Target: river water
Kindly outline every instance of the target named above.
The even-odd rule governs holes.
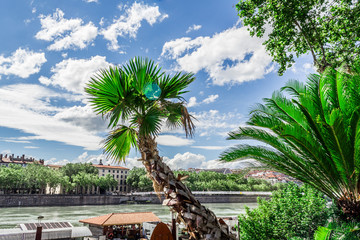
[[[114,212],[146,212],[150,211],[154,213],[163,221],[170,221],[170,212],[168,207],[157,204],[139,204],[127,205],[124,204],[120,205],[108,205],[92,206],[88,205],[84,206],[46,207],[24,207],[0,208],[0,228],[12,228],[21,223],[26,223],[37,222],[37,216],[44,216],[42,222],[59,221],[65,221],[69,222],[75,226],[80,226],[82,225],[79,220],[97,216],[104,215]],[[210,209],[219,217],[232,216],[236,216],[241,213],[245,213],[245,205],[252,209],[256,207],[257,203],[218,203],[214,204],[203,204]]]

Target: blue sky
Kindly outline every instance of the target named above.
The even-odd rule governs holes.
[[[187,139],[181,129],[175,131],[164,128],[162,133],[158,138],[160,153],[172,168],[199,167],[203,168],[226,167],[236,168],[242,166],[238,163],[222,164],[216,160],[221,152],[237,142],[226,141],[226,133],[245,123],[251,106],[281,87],[289,79],[305,80],[307,75],[313,71],[311,60],[307,55],[296,60],[295,66],[280,77],[277,74],[277,65],[273,63],[262,44],[263,39],[251,38],[238,17],[235,7],[236,1],[231,0],[187,1],[173,1],[167,0],[151,1],[73,0],[61,1],[19,0],[0,2],[0,78],[0,152],[45,159],[49,164],[64,164],[68,162],[96,162],[103,158],[100,142],[106,134],[106,122],[92,112],[83,89],[90,77],[100,69],[113,65],[122,65],[135,56],[147,57],[157,62],[162,68],[170,73],[182,71],[195,73],[196,79],[185,96],[188,101],[189,111],[197,118],[195,138]],[[139,164],[137,153],[131,152],[126,164],[128,168]]]

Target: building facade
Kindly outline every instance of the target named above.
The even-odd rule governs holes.
[[[20,158],[19,156],[15,157],[14,154],[9,155],[5,154],[6,155],[0,154],[0,166],[6,166],[6,167],[10,164],[16,164],[20,165],[24,167],[28,164],[31,163],[38,163],[44,165],[44,160],[42,159],[38,160],[38,161],[33,158],[26,158],[24,153]]]
[[[103,165],[101,160],[100,159],[100,164],[93,164],[93,166],[97,168],[99,172],[99,177],[105,176],[109,174],[118,182],[118,186],[109,189],[110,192],[117,193],[125,193],[129,192],[129,190],[126,182],[128,174],[130,169],[123,167],[119,166]]]

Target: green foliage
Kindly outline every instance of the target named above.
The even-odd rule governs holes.
[[[187,111],[182,94],[187,93],[183,90],[194,80],[193,74],[184,74],[180,72],[171,76],[162,71],[160,67],[148,59],[134,58],[127,63],[120,67],[112,67],[102,70],[92,78],[85,89],[90,97],[90,101],[95,112],[109,119],[109,127],[111,130],[104,142],[103,148],[107,157],[116,161],[124,161],[131,148],[138,149],[138,140],[150,137],[156,137],[160,132],[163,121],[171,128],[180,127],[184,127],[186,135],[192,135],[194,127],[192,121],[192,117]],[[151,84],[156,89],[160,88],[161,93],[157,93],[156,97],[148,97],[150,93],[148,91]]]
[[[273,185],[269,182],[265,180],[261,179],[249,178],[244,178],[246,171],[244,171],[244,174],[225,174],[209,171],[198,172],[200,173],[185,171],[175,171],[174,173],[177,175],[188,176],[188,178],[183,181],[192,191],[271,191],[281,189],[285,184],[277,184]],[[129,174],[127,179],[127,183],[131,186],[133,190],[138,191],[152,191],[152,183],[148,177],[146,176],[146,172],[144,168],[134,168],[128,172]]]
[[[130,188],[135,191],[151,191],[153,190],[152,181],[146,176],[146,172],[144,168],[140,168],[134,167],[131,171],[130,169],[127,179],[127,184],[132,187]]]
[[[331,222],[326,226],[328,227],[322,227],[320,226],[317,230],[314,235],[314,240],[339,240],[337,239],[346,240],[356,240],[360,239],[360,223],[358,222]]]
[[[286,69],[291,67],[294,62],[294,54],[298,57],[303,54],[310,53],[312,54],[315,66],[322,72],[326,66],[330,65],[335,68],[340,66],[344,62],[349,65],[359,58],[360,48],[359,49],[360,17],[360,5],[359,1],[342,0],[304,0],[300,1],[296,0],[290,0],[286,1],[278,0],[241,0],[236,6],[240,17],[252,36],[262,37],[267,36],[265,29],[269,30],[268,38],[265,41],[266,48],[272,57],[274,61],[280,64],[279,74],[282,75]]]
[[[87,173],[93,175],[97,175],[98,173],[98,171],[96,167],[95,167],[90,163],[69,163],[59,169],[64,175],[69,177],[71,182],[73,180],[72,178],[78,174],[82,172]]]
[[[49,187],[51,191],[58,186],[61,185],[66,193],[85,193],[85,190],[90,190],[94,186],[98,187],[103,191],[111,187],[115,187],[119,184],[110,174],[103,177],[98,177],[98,169],[90,164],[77,163],[75,164],[68,164],[64,166],[59,170],[52,169],[39,164],[29,164],[25,167],[15,164],[11,164],[7,167],[4,166],[0,167],[0,189],[4,190],[7,193],[45,193],[46,187]]]
[[[253,210],[246,209],[246,215],[239,215],[239,223],[240,235],[242,240],[284,239],[302,239],[312,237],[318,226],[326,223],[329,215],[329,211],[326,206],[326,201],[321,193],[307,185],[304,185],[300,187],[292,183],[286,186],[283,190],[273,192],[271,200],[258,199],[258,207]]]
[[[360,97],[360,68],[355,66],[351,74],[329,68],[321,75],[311,75],[306,84],[296,81],[290,81],[280,91],[286,91],[287,95],[278,91],[274,92],[272,98],[264,98],[265,104],[257,104],[252,111],[248,122],[249,126],[241,127],[236,131],[229,133],[229,139],[238,140],[250,139],[264,143],[258,146],[244,144],[231,148],[221,155],[223,161],[232,161],[250,158],[255,159],[278,171],[298,179],[318,189],[332,199],[336,200],[339,206],[347,216],[356,218],[360,216],[360,196],[359,192],[360,180],[360,111],[359,107]]]

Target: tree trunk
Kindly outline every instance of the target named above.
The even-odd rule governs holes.
[[[359,222],[360,220],[360,202],[357,198],[352,195],[350,196],[343,197],[337,200],[337,207],[341,210],[344,215],[340,217],[344,219],[344,220],[351,221],[355,220],[355,221]]]
[[[188,187],[181,182],[180,178],[176,178],[171,170],[162,160],[158,153],[157,146],[154,138],[150,137],[140,137],[138,145],[142,156],[142,160],[145,167],[150,178],[153,182],[154,190],[159,193],[163,192],[165,197],[164,204],[170,207],[171,210],[178,213],[177,221],[184,223],[192,238],[193,239],[235,239],[235,237],[230,234],[226,225],[221,225],[212,211],[201,205],[199,201],[195,199]]]

